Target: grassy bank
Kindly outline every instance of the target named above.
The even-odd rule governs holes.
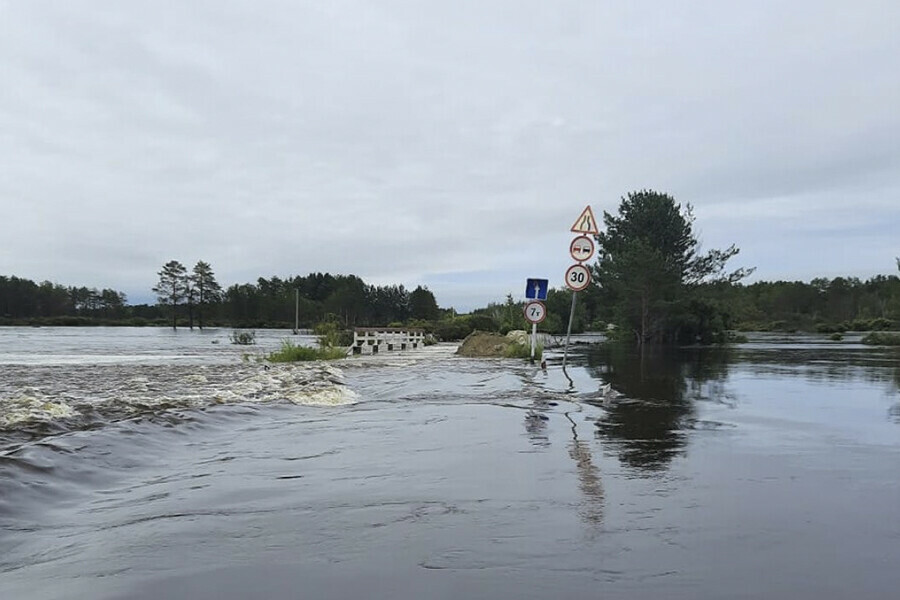
[[[795,318],[797,319],[766,321],[751,321],[741,322],[736,325],[737,331],[750,332],[781,332],[790,333],[801,332],[830,334],[835,333],[881,331],[900,329],[900,322],[885,318],[859,319],[837,322],[825,322],[808,318]]]

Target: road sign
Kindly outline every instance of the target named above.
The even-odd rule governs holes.
[[[565,282],[567,287],[575,292],[583,290],[590,284],[591,280],[590,270],[581,263],[570,266],[567,270],[565,276]]]
[[[537,300],[526,303],[524,309],[525,319],[532,324],[537,324],[543,321],[546,317],[547,313],[545,305],[541,302]]]
[[[529,299],[546,300],[548,291],[548,279],[537,279],[529,278],[526,283],[525,298]]]
[[[598,234],[599,232],[597,228],[595,219],[590,205],[588,205],[575,222],[571,228],[571,231],[575,233],[586,234]]]
[[[570,245],[570,254],[576,261],[583,262],[590,259],[594,253],[594,242],[589,236],[583,235],[575,238]]]

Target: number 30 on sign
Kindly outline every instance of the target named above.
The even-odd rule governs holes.
[[[565,282],[567,287],[575,292],[584,290],[591,283],[591,277],[590,270],[582,264],[575,264],[568,268],[565,275]]]

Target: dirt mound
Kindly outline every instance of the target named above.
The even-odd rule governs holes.
[[[500,334],[475,331],[464,339],[457,351],[457,354],[467,357],[503,357],[507,349],[512,342],[509,338]]]

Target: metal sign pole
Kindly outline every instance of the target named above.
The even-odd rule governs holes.
[[[565,275],[566,286],[572,291],[572,300],[562,364],[562,370],[570,384],[570,388],[574,387],[574,382],[566,371],[567,355],[575,313],[577,292],[586,289],[591,283],[591,272],[583,263],[594,255],[594,242],[589,236],[598,234],[596,223],[591,206],[587,205],[570,229],[570,231],[579,235],[570,244],[569,253],[576,263],[568,268]]]
[[[532,322],[531,345],[530,362],[533,366],[535,360],[536,344],[537,322]],[[540,296],[540,286],[536,281],[534,287],[534,293],[536,299]]]
[[[532,322],[531,345],[531,364],[534,364],[535,359],[536,345],[536,340],[537,324]]]
[[[562,370],[564,374],[569,381],[571,386],[575,384],[566,372],[567,353],[570,341],[571,331],[575,313],[577,292],[573,291],[572,294],[572,300],[570,313],[564,349],[564,354],[562,364]]]
[[[295,288],[295,326],[293,331],[294,335],[299,335],[299,288]]]

